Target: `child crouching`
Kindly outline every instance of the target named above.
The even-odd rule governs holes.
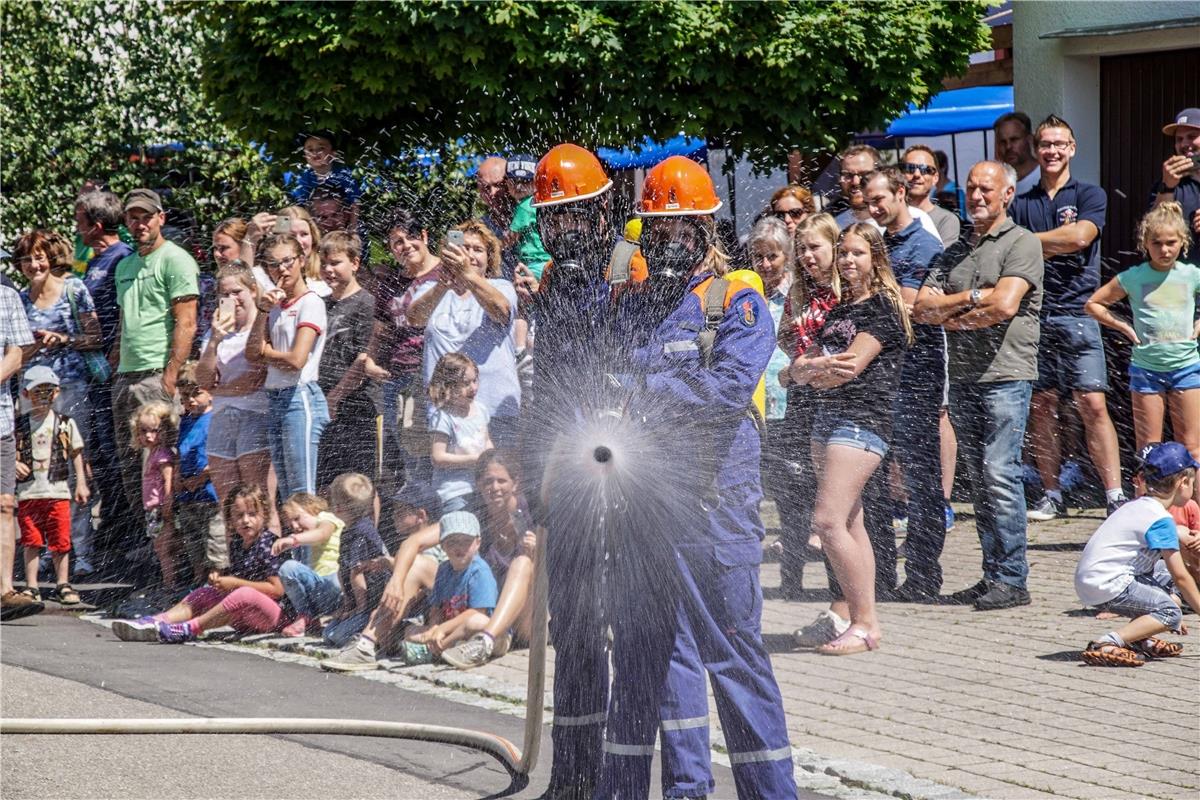
[[[1200,609],[1200,593],[1181,556],[1179,532],[1168,508],[1185,504],[1193,493],[1198,463],[1180,443],[1168,442],[1143,449],[1141,472],[1147,495],[1125,504],[1110,516],[1091,537],[1082,554],[1075,575],[1076,593],[1085,604],[1132,618],[1130,623],[1089,643],[1080,658],[1090,665],[1138,667],[1149,658],[1179,656],[1183,645],[1160,640],[1155,636],[1166,631],[1183,632],[1182,613],[1175,587],[1193,609]],[[1159,559],[1166,565],[1166,575],[1154,572]]]
[[[364,475],[357,473],[345,473],[335,478],[329,490],[331,504],[335,514],[345,522],[346,526],[342,535],[338,559],[338,578],[342,588],[342,602],[333,619],[325,628],[323,637],[325,644],[341,648],[354,639],[366,626],[382,592],[384,576],[375,574],[380,579],[368,585],[367,574],[377,558],[388,554],[374,522],[375,491],[371,481]]]
[[[279,602],[285,594],[277,572],[288,556],[271,554],[276,535],[265,527],[269,508],[266,494],[260,486],[240,487],[228,496],[225,503],[226,527],[236,532],[230,543],[230,567],[227,575],[212,571],[206,585],[192,591],[181,601],[161,614],[113,622],[113,633],[125,641],[158,641],[164,643],[181,643],[193,640],[207,630],[228,625],[241,634],[263,633],[275,630],[281,622],[283,611]]]

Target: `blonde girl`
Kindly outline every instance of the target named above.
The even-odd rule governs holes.
[[[1137,227],[1138,248],[1148,260],[1117,275],[1089,298],[1084,309],[1100,323],[1119,332],[1133,344],[1128,370],[1137,450],[1162,438],[1164,419],[1169,411],[1175,438],[1196,457],[1200,457],[1200,353],[1197,348],[1200,324],[1195,317],[1196,299],[1200,289],[1200,266],[1179,260],[1188,254],[1189,231],[1179,202],[1159,203],[1144,216]],[[1115,316],[1109,307],[1128,297],[1133,324]]]
[[[854,223],[839,237],[836,263],[843,284],[842,302],[830,311],[816,340],[790,368],[793,380],[816,389],[817,413],[813,426],[812,447],[819,478],[813,524],[842,595],[831,605],[831,611],[851,623],[841,635],[817,648],[822,655],[844,655],[877,649],[881,630],[875,607],[875,553],[864,524],[862,498],[864,486],[887,453],[892,430],[892,413],[905,349],[913,342],[912,327],[880,233],[868,223]]]
[[[152,539],[154,551],[159,563],[164,589],[170,591],[178,589],[176,567],[179,545],[175,540],[173,521],[173,499],[175,487],[179,419],[171,405],[165,402],[157,401],[142,406],[133,414],[129,422],[133,441],[143,454],[142,482],[142,499],[146,520],[146,535]]]
[[[218,306],[214,313],[207,338],[203,342],[196,372],[197,383],[213,396],[212,417],[207,442],[211,478],[220,503],[239,485],[260,485],[266,490],[271,509],[268,525],[272,530],[279,530],[278,516],[274,509],[276,479],[271,461],[268,437],[268,400],[263,388],[267,371],[265,364],[251,364],[246,357],[246,346],[258,314],[259,289],[251,269],[240,263],[229,263],[219,268],[217,275]]]
[[[433,483],[442,505],[442,514],[465,509],[472,492],[472,471],[482,453],[493,447],[488,428],[490,415],[476,399],[479,389],[479,373],[474,361],[464,354],[454,352],[442,356],[435,367],[429,386],[429,395],[433,410],[430,422]]]
[[[264,384],[268,402],[268,440],[280,490],[288,495],[298,492],[315,493],[319,438],[329,420],[325,398],[317,382],[327,323],[325,302],[308,288],[304,274],[304,252],[297,238],[287,233],[270,235],[260,243],[261,261],[277,288],[260,295],[256,302],[257,312],[246,346],[246,358],[252,364],[266,364],[267,372]]]
[[[319,632],[319,617],[335,612],[343,598],[338,573],[341,534],[345,527],[343,520],[331,513],[328,503],[321,497],[301,491],[289,497],[282,506],[281,515],[291,534],[278,538],[271,547],[271,553],[278,556],[293,550],[295,559],[284,563],[279,570],[280,581],[298,617],[281,630],[285,636],[300,636]]]

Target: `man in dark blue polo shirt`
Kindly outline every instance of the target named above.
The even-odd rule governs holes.
[[[1200,160],[1200,113],[1200,108],[1190,108],[1180,111],[1176,116],[1174,122],[1165,126],[1162,133],[1174,138],[1174,154],[1162,164],[1162,178],[1153,190],[1151,204],[1170,201],[1180,202],[1184,217],[1191,233],[1191,238],[1187,260],[1193,262],[1200,256],[1196,249],[1200,243]]]
[[[936,600],[943,582],[939,561],[945,537],[944,502],[941,481],[939,417],[946,388],[945,333],[939,326],[915,325],[915,343],[905,357],[895,404],[892,450],[901,467],[907,492],[906,581],[896,592],[899,598],[909,603]],[[885,167],[869,178],[863,190],[872,219],[883,229],[891,265],[906,305],[911,308],[933,260],[943,252],[942,244],[909,212],[906,175],[897,167]]]
[[[1031,520],[1047,520],[1066,513],[1058,479],[1061,463],[1057,408],[1060,393],[1071,392],[1083,423],[1090,457],[1104,485],[1109,513],[1126,500],[1122,494],[1117,436],[1106,405],[1107,378],[1105,356],[1098,323],[1085,314],[1084,303],[1100,285],[1099,237],[1105,221],[1107,198],[1102,187],[1077,181],[1071,176],[1069,165],[1077,149],[1073,133],[1067,121],[1052,114],[1035,129],[1035,148],[1041,171],[1040,183],[1015,199],[1011,210],[1012,220],[1036,234],[1043,251],[1045,279],[1038,353],[1038,379],[1035,383],[1030,418],[1034,455],[1045,493],[1043,500],[1028,512]]]

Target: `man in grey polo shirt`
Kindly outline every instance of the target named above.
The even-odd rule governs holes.
[[[123,488],[131,508],[141,509],[141,453],[131,447],[130,417],[143,404],[158,400],[175,403],[176,375],[190,354],[196,330],[198,293],[198,265],[191,255],[161,234],[166,215],[158,193],[141,187],[130,192],[124,200],[126,226],[134,238],[137,250],[118,263],[115,272],[116,298],[122,315],[110,360],[118,364],[112,390],[112,407]],[[131,520],[133,530],[140,527],[138,520]]]
[[[1007,209],[1015,194],[1016,172],[1010,165],[986,160],[972,167],[965,196],[973,230],[936,258],[917,297],[913,317],[917,322],[942,326],[947,332],[950,386],[950,415],[959,438],[960,454],[973,479],[974,505],[983,558],[983,580],[950,597],[955,603],[972,604],[980,611],[1028,604],[1025,501],[1021,477],[1021,452],[1033,381],[1037,376],[1037,353],[1043,285],[1043,263],[1039,239],[1007,217]]]

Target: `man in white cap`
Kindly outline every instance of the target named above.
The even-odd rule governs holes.
[[[1184,217],[1192,233],[1189,251],[1192,258],[1196,258],[1196,249],[1200,236],[1200,108],[1185,108],[1177,114],[1173,122],[1163,127],[1163,133],[1174,138],[1174,154],[1163,162],[1161,179],[1153,189],[1153,204],[1174,200],[1182,205]]]

